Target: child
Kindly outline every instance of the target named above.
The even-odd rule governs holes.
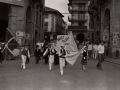
[[[82,58],[81,63],[83,71],[84,70],[86,70],[85,65],[87,65],[87,49],[85,45],[83,48]]]

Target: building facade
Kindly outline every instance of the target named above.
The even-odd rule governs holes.
[[[1,23],[0,25],[1,31],[0,31],[2,35],[0,35],[0,40],[4,42],[5,42],[6,32],[6,28],[8,28],[11,32],[14,37],[16,37],[17,40],[20,45],[22,45],[26,43],[29,43],[31,47],[31,48],[35,48],[34,47],[38,40],[43,40],[44,34],[43,25],[44,19],[43,15],[44,11],[44,2],[46,1],[42,0],[0,0],[0,23]],[[4,9],[4,13],[3,11]]]
[[[92,31],[91,34],[91,39],[93,42],[102,41],[106,42],[107,43],[108,51],[108,55],[115,58],[116,57],[120,57],[120,52],[119,54],[120,50],[120,1],[118,0],[91,0],[91,3],[89,7],[90,19],[90,27]]]
[[[69,0],[68,7],[68,9],[71,15],[68,17],[69,22],[71,22],[71,26],[68,26],[68,31],[72,31],[75,38],[76,39],[80,42],[81,42],[87,38],[89,37],[89,20],[88,7],[90,3],[90,1],[88,0]]]
[[[63,19],[63,15],[58,11],[54,9],[47,7],[45,7],[45,25],[44,23],[45,30],[45,37],[44,35],[45,41],[46,39],[49,43],[50,39],[56,39],[57,37],[57,35],[61,35],[65,34],[65,23]]]

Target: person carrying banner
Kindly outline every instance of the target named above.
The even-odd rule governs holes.
[[[36,64],[40,63],[39,62],[41,53],[39,49],[39,46],[36,46],[36,48],[34,54],[36,60]]]
[[[63,74],[63,69],[65,66],[65,58],[66,52],[63,45],[62,47],[61,45],[61,48],[59,54],[59,58],[60,68],[60,72],[62,76]]]
[[[30,58],[30,55],[29,50],[27,45],[24,45],[26,46],[22,47],[21,51],[21,55],[22,61],[21,67],[24,69],[26,68],[25,64],[27,57]]]
[[[81,63],[83,71],[84,70],[86,70],[85,65],[87,65],[87,49],[85,45],[82,50],[83,50],[82,53],[82,58]]]

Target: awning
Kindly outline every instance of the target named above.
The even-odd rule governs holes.
[[[13,5],[22,6],[24,5],[24,0],[0,0],[0,3],[4,3]]]

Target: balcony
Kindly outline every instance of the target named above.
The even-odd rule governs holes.
[[[98,10],[99,8],[99,6],[96,2],[96,0],[92,0],[89,6],[89,11],[92,10]]]
[[[83,31],[88,31],[87,28],[87,26],[68,26],[68,31],[80,31],[85,32]]]
[[[74,21],[85,22],[87,21],[87,18],[77,18],[79,17],[75,18],[71,18],[69,15],[68,17],[68,21],[70,22]]]
[[[87,12],[88,11],[88,7],[82,8],[73,8],[70,6],[69,5],[68,10],[70,13],[75,12]]]
[[[98,5],[102,5],[109,1],[110,0],[96,0],[96,2]]]

